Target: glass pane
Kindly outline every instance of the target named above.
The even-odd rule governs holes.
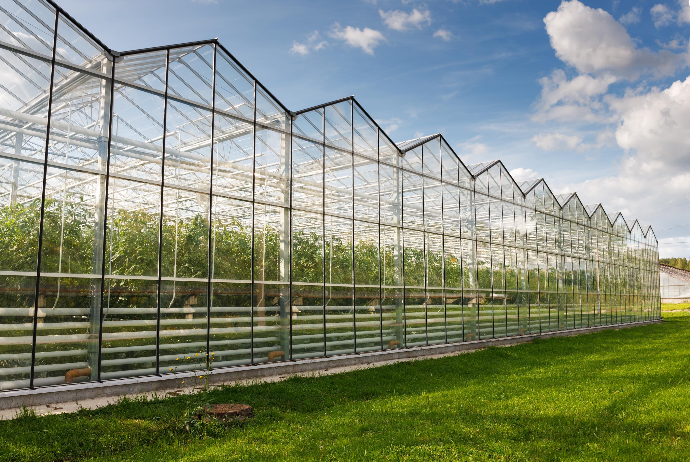
[[[42,54],[48,58],[52,56],[53,43],[54,39],[55,11],[53,7],[46,3],[39,0],[24,0],[17,2],[3,1],[0,17],[4,28],[0,33],[0,40],[7,43]]]
[[[216,93],[215,105],[216,109],[222,110],[250,121],[254,119],[254,86],[253,82],[236,64],[232,58],[223,51],[217,48],[215,89]]]
[[[253,153],[254,147],[253,124],[239,119],[216,114],[214,121],[213,184],[213,190],[215,194],[221,194],[251,200],[253,193]]]
[[[289,135],[260,127],[257,127],[255,143],[255,200],[264,201],[287,206],[289,203],[290,147]]]
[[[323,146],[295,137],[293,138],[292,163],[293,170],[292,174],[293,182],[293,207],[317,211],[323,210],[324,193],[323,188]]]

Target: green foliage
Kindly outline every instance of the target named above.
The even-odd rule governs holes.
[[[690,271],[690,259],[682,258],[669,258],[665,259],[659,259],[659,263],[668,265],[676,268]]]
[[[126,399],[115,405],[69,414],[38,417],[25,409],[14,421],[0,421],[0,460],[24,461],[83,460],[409,460],[502,460],[506,461],[605,460],[649,461],[690,459],[690,373],[686,367],[690,357],[690,314],[667,313],[665,323],[567,338],[554,338],[506,348],[491,348],[464,355],[403,363],[321,377],[293,377],[280,382],[216,388],[208,392],[165,399]],[[254,418],[228,425],[194,419],[195,411],[207,403],[246,403],[254,408]]]

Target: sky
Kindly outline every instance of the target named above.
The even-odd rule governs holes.
[[[611,216],[621,211],[630,226],[637,218],[645,227],[651,224],[658,239],[661,258],[690,256],[690,0],[592,0],[548,1],[526,0],[290,0],[233,1],[229,0],[57,0],[63,8],[112,49],[120,51],[217,37],[285,106],[294,111],[353,95],[395,142],[441,132],[466,165],[500,158],[517,181],[544,177],[554,193],[577,192],[585,205],[601,203]]]

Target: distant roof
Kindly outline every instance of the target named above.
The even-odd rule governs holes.
[[[690,271],[685,270],[676,268],[671,266],[659,263],[659,268],[660,272],[667,274],[673,277],[684,281],[690,284]]]

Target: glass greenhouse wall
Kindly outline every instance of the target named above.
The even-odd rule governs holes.
[[[395,144],[352,97],[297,112],[289,111],[215,40],[121,53],[113,52],[48,0],[1,0],[0,5],[0,339],[0,390],[168,373],[205,368],[207,359],[214,368],[511,336],[659,319],[660,309],[657,241],[652,231],[607,214],[601,206],[584,206],[576,194],[555,196],[543,180],[517,185],[500,161],[465,166],[440,134]]]

